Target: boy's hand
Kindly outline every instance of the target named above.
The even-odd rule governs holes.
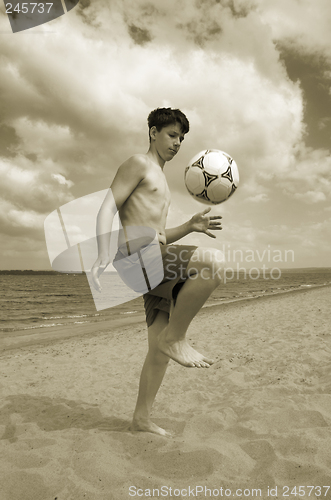
[[[103,257],[99,256],[93,265],[91,269],[92,282],[95,289],[101,292],[102,289],[99,278],[102,273],[106,268],[109,265],[110,261],[108,257]]]
[[[209,216],[205,215],[212,209],[208,208],[203,211],[196,214],[190,219],[190,226],[193,232],[202,232],[213,238],[217,237],[209,231],[211,230],[222,230],[221,224],[222,223],[218,220],[223,218],[219,215],[213,216]]]

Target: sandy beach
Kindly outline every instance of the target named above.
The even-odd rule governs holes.
[[[1,340],[4,350],[0,366],[1,378],[0,447],[1,455],[0,500],[118,500],[142,497],[213,498],[217,497],[274,498],[296,498],[301,485],[301,498],[331,498],[331,379],[330,306],[331,286],[230,303],[203,309],[191,325],[188,335],[194,347],[217,360],[210,369],[187,369],[171,362],[154,407],[153,420],[172,433],[174,438],[166,438],[148,433],[132,433],[128,430],[135,403],[139,377],[147,346],[144,317],[130,318],[125,323],[89,325],[69,332],[58,331],[50,339],[42,331],[24,339],[19,335]]]

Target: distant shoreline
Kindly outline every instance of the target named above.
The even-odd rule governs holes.
[[[57,275],[64,274],[57,271],[49,270],[0,270],[0,275],[37,275],[51,275],[55,274]]]
[[[68,271],[64,273],[52,270],[0,270],[0,275],[66,275],[71,274],[75,275],[86,274],[84,273],[77,271]],[[323,267],[304,267],[284,268],[280,268],[280,272],[298,271],[302,270],[309,271],[316,271],[331,270],[331,267]],[[245,272],[243,271],[239,271],[239,274]],[[249,271],[250,267],[245,270]]]

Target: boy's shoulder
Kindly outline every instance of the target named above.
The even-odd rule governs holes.
[[[123,163],[121,164],[116,173],[111,185],[111,188],[116,190],[120,186],[127,185],[125,186],[131,187],[132,190],[143,180],[148,176],[150,170],[151,164],[150,160],[146,155],[142,154],[135,154],[129,158]]]
[[[137,153],[137,154],[132,155],[127,161],[128,163],[139,166],[148,166],[150,165],[150,161],[146,154]]]
[[[146,154],[137,154],[133,155],[126,160],[120,167],[120,169],[125,170],[131,169],[134,168],[139,168],[144,170],[146,169],[147,170],[150,165],[150,161]]]
[[[146,154],[139,154],[139,153],[131,156],[119,167],[118,172],[122,177],[130,178],[134,177],[135,178],[139,177],[139,180],[141,180],[148,175],[151,170],[153,170],[153,164],[149,158]]]

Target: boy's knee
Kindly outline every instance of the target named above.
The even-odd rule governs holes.
[[[216,249],[212,249],[214,250],[211,254],[210,260],[209,263],[209,271],[211,279],[213,279],[218,285],[223,281],[224,263],[225,265],[224,257],[223,253]]]
[[[210,260],[211,264],[215,266],[224,267],[225,261],[223,252],[217,249],[210,249]]]
[[[193,255],[188,268],[188,273],[189,275],[198,273],[207,279],[213,279],[220,282],[222,281],[222,273],[224,269],[225,260],[224,255],[219,249],[199,247]]]
[[[196,261],[203,267],[209,266],[210,269],[215,268],[219,268],[224,267],[225,262],[224,255],[220,250],[213,248],[208,248],[200,247],[196,256]],[[192,257],[192,264],[194,260]]]

